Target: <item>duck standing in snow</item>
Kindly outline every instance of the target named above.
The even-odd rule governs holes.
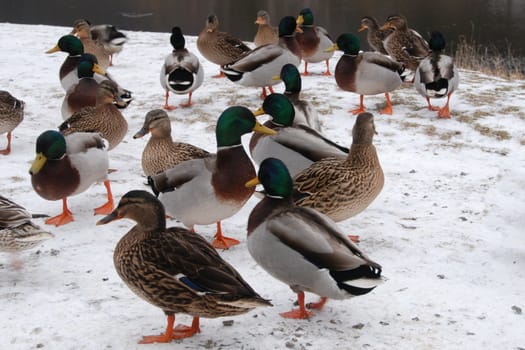
[[[381,30],[375,18],[370,16],[364,16],[360,22],[360,26],[357,31],[360,32],[367,30],[367,36],[366,34],[367,41],[371,49],[384,55],[388,55],[383,43],[387,36],[393,32],[393,29],[387,29]]]
[[[381,282],[381,266],[367,257],[364,253],[345,236],[330,218],[314,209],[296,206],[292,200],[293,182],[284,163],[274,158],[268,158],[261,163],[257,178],[248,182],[246,186],[254,186],[259,183],[263,185],[266,195],[253,209],[248,220],[247,235],[247,244],[249,252],[256,262],[271,275],[289,286],[296,293],[299,308],[279,314],[284,318],[303,319],[311,317],[313,313],[307,310],[307,306],[311,309],[321,310],[328,299],[344,299],[369,293]],[[304,291],[320,295],[320,301],[306,305]]]
[[[113,66],[113,56],[118,53],[122,52],[124,45],[128,39],[126,35],[122,32],[118,30],[116,26],[109,24],[102,24],[98,25],[92,25],[90,29],[93,40],[98,41],[102,44],[107,54],[109,54],[109,66]]]
[[[278,28],[272,25],[271,24],[270,17],[268,13],[263,10],[257,12],[257,17],[255,22],[258,26],[258,28],[253,41],[256,47],[268,44],[277,44],[279,40],[278,32]]]
[[[0,150],[0,154],[5,155],[10,154],[11,150],[11,143],[12,131],[23,121],[24,115],[24,109],[25,103],[11,95],[8,91],[0,90],[0,135],[6,133],[7,133],[7,144],[6,149]]]
[[[70,34],[75,35],[80,39],[83,45],[85,53],[89,53],[95,55],[97,58],[98,63],[105,71],[110,65],[110,56],[104,47],[100,40],[94,40],[91,31],[90,22],[85,19],[77,19],[73,25],[73,29]]]

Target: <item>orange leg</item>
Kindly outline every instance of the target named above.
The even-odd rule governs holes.
[[[2,150],[0,150],[0,154],[5,155],[6,155],[10,154],[11,148],[11,132],[8,132],[7,135],[7,145],[6,149]]]
[[[449,103],[451,95],[451,93],[450,92],[447,96],[447,101],[444,107],[438,109],[438,117],[440,118],[444,118],[449,119],[450,117]]]
[[[219,220],[217,223],[217,231],[213,242],[212,243],[213,247],[217,249],[227,249],[231,247],[240,243],[240,241],[232,238],[228,237],[222,235],[221,223]]]
[[[197,333],[200,333],[199,321],[199,317],[194,317],[192,323],[191,327],[179,325],[174,328],[173,327],[175,320],[175,314],[171,314],[167,316],[167,324],[165,333],[160,335],[143,336],[142,340],[138,342],[141,344],[160,343],[166,343],[170,342],[175,339],[181,339],[190,337]]]
[[[331,75],[329,67],[329,59],[328,59],[324,62],[326,62],[326,71],[323,75],[327,76],[331,76]]]
[[[388,91],[385,95],[387,103],[386,107],[381,110],[380,113],[381,114],[385,114],[392,115],[393,112],[392,107],[392,103],[390,99],[390,97]]]
[[[176,109],[176,106],[169,105],[168,102],[169,97],[169,93],[170,92],[166,91],[165,98],[165,103],[163,107],[165,109],[169,111]]]
[[[104,183],[105,186],[107,191],[107,196],[108,202],[103,205],[95,209],[94,212],[95,215],[107,215],[111,213],[113,211],[114,207],[114,202],[112,193],[109,180],[105,180]]]
[[[438,111],[439,109],[440,108],[436,106],[432,106],[430,100],[431,99],[427,96],[426,98],[428,106],[428,109],[432,111]]]
[[[364,100],[364,96],[362,95],[360,95],[360,105],[358,109],[350,110],[351,113],[355,115],[356,114],[362,113],[365,112]]]
[[[275,93],[273,87],[271,86],[269,86],[268,89],[270,91],[270,95],[271,94]]]
[[[356,243],[359,243],[360,240],[358,235],[349,235],[347,236],[352,242]]]
[[[310,74],[307,69],[308,65],[308,62],[304,61],[304,70],[303,75],[306,76],[310,75]]]
[[[46,224],[58,226],[64,225],[70,222],[74,221],[73,216],[70,210],[68,209],[67,204],[67,197],[66,197],[62,199],[63,209],[62,213],[59,215],[50,218],[45,221]]]
[[[299,309],[293,309],[290,311],[282,313],[279,315],[285,318],[298,319],[307,319],[312,316],[313,316],[313,312],[307,311],[305,307],[304,298],[304,292],[300,292],[298,293],[297,294],[297,300],[299,305]]]
[[[113,66],[113,54],[110,54],[109,57],[109,66]]]
[[[188,99],[187,103],[181,103],[180,106],[183,107],[188,107],[192,106],[191,97],[192,99],[192,92],[189,92],[188,97]]]
[[[224,73],[225,72],[219,71],[221,72],[217,75],[212,76],[212,78],[224,78],[226,77]]]
[[[308,303],[307,306],[308,308],[313,309],[320,310],[323,308],[326,303],[328,299],[327,297],[321,297],[318,302],[312,303]]]

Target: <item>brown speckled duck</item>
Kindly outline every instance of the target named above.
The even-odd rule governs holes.
[[[110,56],[104,47],[100,40],[93,40],[89,21],[83,19],[79,19],[74,22],[73,27],[71,34],[77,36],[81,41],[83,45],[85,53],[89,53],[94,55],[97,57],[98,63],[103,69],[107,69],[110,65]]]
[[[11,142],[12,132],[22,121],[24,117],[24,108],[25,104],[23,101],[19,100],[13,96],[7,91],[0,90],[0,135],[6,133],[7,133],[7,144],[6,149],[0,150],[0,154],[5,155],[10,154],[11,150]]]
[[[278,31],[278,27],[271,25],[270,16],[265,10],[261,10],[257,12],[257,17],[255,23],[258,27],[256,34],[253,41],[256,47],[268,44],[277,44],[279,40]]]
[[[200,317],[213,318],[243,314],[257,307],[272,306],[270,302],[259,296],[231,265],[221,258],[215,249],[200,236],[182,227],[166,227],[164,208],[160,201],[148,192],[136,190],[125,194],[113,212],[97,222],[97,226],[125,218],[135,221],[136,225],[120,239],[114,251],[114,263],[116,271],[128,287],[138,296],[153,305],[162,309],[167,317],[167,326],[165,332],[160,335],[144,336],[139,343],[166,343],[176,339],[188,338],[200,332]],[[180,325],[174,328],[175,313],[182,313],[194,316],[191,327]]]
[[[214,14],[210,14],[207,19],[205,28],[199,33],[197,40],[197,47],[199,51],[207,60],[220,66],[221,67],[238,59],[243,54],[252,50],[239,39],[226,32],[219,31],[219,22],[218,17]],[[221,72],[217,77],[225,75]]]
[[[385,55],[388,55],[383,43],[386,37],[393,32],[393,29],[387,29],[381,30],[375,18],[370,16],[364,16],[361,20],[358,30],[360,32],[367,30],[367,36],[366,34],[367,41],[371,49]]]
[[[59,126],[59,130],[65,135],[69,135],[76,132],[97,132],[101,134],[103,138],[107,140],[109,144],[108,151],[113,149],[122,141],[128,130],[128,123],[114,102],[119,103],[118,89],[115,83],[109,80],[105,80],[98,86],[96,98],[96,105],[93,107],[85,107],[73,114]]]
[[[163,110],[159,109],[149,111],[146,115],[144,123],[142,127],[133,137],[134,139],[143,137],[150,132],[151,136],[142,153],[142,168],[146,176],[155,175],[188,160],[207,157],[210,153],[200,148],[187,143],[179,142],[174,142],[171,135],[171,123],[167,113]]]

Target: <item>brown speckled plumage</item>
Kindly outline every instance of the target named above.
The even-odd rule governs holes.
[[[269,14],[265,10],[260,10],[257,14],[257,18],[255,22],[258,26],[256,34],[254,38],[254,43],[256,47],[258,47],[267,44],[277,44],[279,40],[278,33],[278,27],[271,25]]]
[[[0,150],[0,154],[6,155],[10,153],[11,135],[12,131],[22,122],[24,115],[24,109],[25,103],[22,101],[17,99],[8,92],[6,91],[0,90],[0,134],[7,133],[7,140],[8,142],[6,147],[4,150]]]
[[[71,33],[78,36],[82,43],[84,48],[84,53],[90,53],[96,56],[99,64],[102,68],[107,69],[110,65],[110,56],[104,47],[101,41],[93,39],[89,22],[84,19],[79,19],[74,22],[73,29]]]
[[[381,30],[375,18],[368,16],[366,16],[361,19],[361,25],[358,30],[359,32],[367,30],[367,36],[366,34],[367,41],[371,49],[383,54],[387,55],[388,54],[384,46],[383,41],[394,31],[391,29],[387,29]]]

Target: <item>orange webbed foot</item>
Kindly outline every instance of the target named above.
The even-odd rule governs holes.
[[[212,246],[217,249],[227,249],[240,243],[240,241],[233,238],[228,237],[220,235],[221,236],[216,235],[214,241],[212,242]]]
[[[380,114],[383,114],[392,115],[393,111],[393,110],[391,105],[387,105],[386,107],[380,110]]]
[[[178,107],[171,105],[165,104],[163,107],[165,110],[170,111],[174,110]]]
[[[361,107],[353,110],[349,110],[349,112],[355,115],[358,114],[365,112],[365,108],[363,107]]]
[[[219,74],[212,76],[212,78],[224,78],[226,77],[224,73],[224,72],[221,71]]]
[[[348,235],[347,237],[353,242],[355,243],[359,243],[360,242],[360,238],[359,235]]]
[[[72,213],[68,210],[66,211],[65,211],[61,214],[50,218],[45,221],[46,224],[51,225],[59,226],[64,225],[73,221],[74,221],[74,219]]]
[[[111,213],[113,211],[114,207],[114,202],[112,201],[108,201],[108,202],[101,206],[94,209],[94,215],[107,215]]]
[[[315,314],[314,313],[305,309],[303,310],[299,308],[300,309],[294,309],[287,312],[280,313],[279,315],[284,318],[297,319],[307,319],[313,316]]]
[[[446,106],[442,108],[438,108],[438,117],[441,118],[449,119],[451,116],[450,117],[450,112],[448,106]]]

